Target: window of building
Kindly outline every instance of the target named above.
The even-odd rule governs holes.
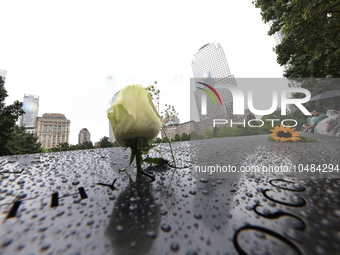
[[[49,125],[49,132],[52,132],[52,125]]]
[[[47,132],[48,128],[47,124],[46,126],[45,124],[43,130],[45,132]]]
[[[58,126],[58,132],[61,132],[61,126]]]

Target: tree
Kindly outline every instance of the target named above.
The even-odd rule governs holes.
[[[302,0],[298,1],[276,0],[269,1],[267,0],[254,0],[255,7],[261,9],[262,20],[266,23],[270,22],[271,26],[267,35],[272,35],[278,32],[283,33],[283,38],[280,44],[273,49],[277,54],[277,62],[281,65],[285,65],[289,68],[285,71],[284,76],[288,78],[309,78],[313,77],[318,78],[325,77],[329,75],[334,78],[340,77],[340,39],[339,35],[340,31],[340,5],[339,1],[327,0]]]
[[[178,134],[176,134],[174,138],[176,142],[177,141],[180,141],[181,140],[181,136]]]
[[[204,139],[210,139],[214,137],[214,135],[213,131],[209,130],[205,130],[204,135]]]
[[[95,148],[92,142],[90,141],[86,141],[82,143],[77,145],[79,150],[88,149],[93,149]]]
[[[281,121],[284,119],[286,119],[286,116],[282,116],[281,113],[281,109],[277,108],[272,114],[263,116],[261,119],[264,123],[263,126],[259,127],[258,131],[260,135],[261,134],[268,134],[272,132],[270,130],[274,128],[271,126],[280,126]],[[271,121],[270,119],[275,120],[277,121]]]
[[[16,122],[18,120],[19,116],[23,115],[25,113],[23,109],[22,110],[22,105],[19,101],[15,101],[12,105],[5,106],[5,99],[8,95],[6,90],[4,86],[4,82],[0,76],[0,156],[3,155],[10,155],[8,143],[11,138],[11,132],[12,132]]]
[[[7,150],[10,155],[19,154],[25,154],[38,153],[43,152],[42,148],[40,143],[37,143],[37,137],[36,137],[31,133],[26,132],[26,131],[25,127],[20,127],[16,125],[11,129],[10,136],[10,138],[7,143],[6,146]]]
[[[113,143],[109,141],[109,137],[105,136],[101,139],[100,138],[99,147],[102,148],[113,147],[114,145]]]
[[[301,87],[307,89],[311,94],[311,96],[313,96],[324,93],[324,92],[329,91],[337,90],[340,88],[339,79],[325,78],[327,79],[294,79],[297,81],[301,84]],[[338,107],[340,106],[339,99],[340,98],[332,98],[334,99],[318,100],[320,101],[309,102],[303,105],[310,111],[314,110],[312,109],[314,108],[318,108],[322,110],[323,108],[322,106],[326,104]],[[300,93],[294,93],[293,97],[296,98],[304,98],[305,96],[304,94]]]
[[[197,140],[202,139],[204,138],[195,132],[193,130],[190,134],[190,140]]]
[[[218,137],[218,128],[216,125],[213,129],[213,135],[215,138]]]
[[[50,152],[65,151],[67,151],[75,149],[68,144],[70,143],[65,142],[64,143],[60,143],[55,147],[53,147],[47,150]]]
[[[181,135],[181,139],[182,141],[186,141],[190,140],[190,135],[186,134],[188,133],[184,133]]]
[[[65,143],[61,143],[56,146],[61,149],[59,150],[61,151],[67,151],[71,150],[70,146],[68,142],[63,142]]]

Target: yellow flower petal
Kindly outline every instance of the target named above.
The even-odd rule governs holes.
[[[282,126],[277,126],[272,130],[272,134],[270,134],[270,137],[276,141],[286,142],[287,141],[296,141],[301,140],[300,137],[301,132],[294,132],[295,128],[287,127],[285,127],[281,125]]]

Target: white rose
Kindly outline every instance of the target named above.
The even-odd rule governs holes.
[[[159,115],[156,110],[149,93],[140,85],[130,85],[119,91],[113,104],[107,111],[108,117],[111,123],[115,138],[118,143],[119,144],[124,147],[131,147],[131,142],[136,138],[145,138],[147,142],[148,142],[157,136],[160,131],[162,122]]]

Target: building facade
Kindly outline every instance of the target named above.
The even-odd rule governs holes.
[[[38,142],[41,143],[43,148],[48,149],[56,146],[61,143],[65,143],[65,142],[69,143],[70,129],[70,120],[66,119],[65,114],[53,113],[46,113],[41,117],[36,117],[35,121],[36,135],[38,138]]]
[[[218,84],[225,84],[237,86],[235,78],[231,73],[222,47],[220,44],[215,42],[202,46],[194,56],[191,64],[194,76],[195,86],[201,86],[196,82],[202,82],[207,84],[216,89],[223,103],[222,105],[216,104],[207,96],[206,92],[200,89],[195,89],[194,94],[200,120],[197,124],[198,125],[197,129],[199,134],[203,134],[206,129],[213,130],[213,119],[226,119],[231,120],[234,122],[240,122],[244,120],[245,116],[243,115],[233,115],[233,100],[232,93],[227,89],[214,87]],[[204,113],[204,109],[202,109],[202,103],[204,99],[206,106],[206,113]]]
[[[39,104],[39,96],[35,95],[25,94],[23,100],[23,109],[25,112],[25,114],[19,117],[19,126],[23,126],[26,127],[26,131],[32,133],[34,133],[34,121],[37,116],[38,116]]]
[[[164,126],[162,132],[161,130],[161,135],[163,139],[167,137],[170,140],[174,139],[177,131],[177,125],[167,125],[169,126]]]
[[[165,126],[163,127],[162,138],[164,139],[166,133],[166,135],[170,140],[175,138],[176,134],[181,135],[184,133],[190,135],[191,132],[198,132],[198,123],[194,121],[189,121],[184,123],[171,125]]]
[[[84,128],[80,130],[78,137],[78,144],[81,144],[85,142],[86,141],[90,142],[91,141],[90,138],[90,133],[87,128]]]

